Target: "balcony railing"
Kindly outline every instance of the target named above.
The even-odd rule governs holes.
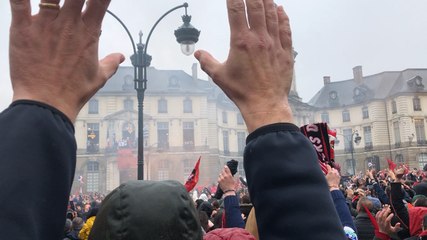
[[[369,151],[373,150],[373,144],[372,143],[370,144],[366,144],[364,148],[366,150],[364,151]]]

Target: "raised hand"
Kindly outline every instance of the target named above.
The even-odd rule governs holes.
[[[121,54],[111,54],[99,62],[98,58],[98,46],[101,24],[110,0],[88,0],[86,9],[82,14],[82,10],[85,0],[66,0],[62,8],[59,7],[59,0],[41,0],[39,13],[32,17],[30,0],[10,0],[12,15],[12,21],[10,31],[10,46],[9,51],[11,79],[14,93],[13,100],[28,99],[42,102],[55,107],[67,115],[73,123],[79,111],[95,92],[104,85],[108,78],[112,76],[125,57]]]
[[[291,87],[294,62],[290,27],[288,18],[282,6],[277,7],[272,0],[227,0],[227,4],[231,35],[229,57],[224,63],[220,63],[205,51],[196,51],[195,56],[199,61],[202,68],[239,108],[246,122],[249,132],[268,124],[279,122],[292,122],[292,113],[288,103],[288,94]]]

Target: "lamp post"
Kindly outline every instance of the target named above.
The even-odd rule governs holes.
[[[352,165],[352,169],[354,175],[355,173],[355,167],[354,150],[354,143],[359,144],[361,140],[361,138],[357,130],[356,130],[352,132],[350,143],[351,143],[351,149]]]
[[[354,147],[354,143],[359,144],[361,140],[362,139],[357,130],[353,130],[351,135],[345,135],[337,133],[337,135],[340,135],[344,137],[347,142],[350,142],[351,160],[353,176],[355,173],[355,163],[354,154],[355,150]],[[336,143],[339,143],[339,141],[336,141]]]
[[[144,138],[143,127],[144,129],[143,120],[143,104],[145,92],[147,85],[147,67],[150,66],[152,57],[147,54],[147,49],[152,33],[162,19],[170,13],[176,10],[185,7],[185,15],[182,16],[183,24],[174,32],[178,43],[180,43],[182,52],[186,55],[190,55],[194,50],[194,46],[197,41],[200,34],[200,31],[195,28],[190,24],[191,18],[187,13],[188,4],[184,3],[171,9],[162,15],[155,23],[152,27],[144,45],[142,42],[142,32],[139,33],[139,42],[135,47],[135,43],[126,25],[115,14],[108,10],[106,11],[117,20],[126,31],[131,41],[134,53],[131,57],[131,61],[134,68],[134,87],[137,93],[138,107],[138,149],[137,176],[138,180],[144,180]]]

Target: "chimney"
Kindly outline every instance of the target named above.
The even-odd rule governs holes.
[[[198,73],[197,71],[198,65],[197,63],[193,63],[192,68],[192,73],[193,81],[197,81],[198,80],[198,76],[197,72]]]
[[[353,68],[353,75],[354,81],[355,81],[357,85],[359,85],[363,84],[363,75],[362,66],[357,66]]]
[[[323,77],[324,85],[330,84],[331,81],[331,77],[329,76],[325,76]]]

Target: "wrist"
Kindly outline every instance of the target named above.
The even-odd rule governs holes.
[[[229,189],[224,191],[223,192],[223,197],[232,196],[236,196],[236,193],[234,189]]]
[[[245,121],[249,133],[250,133],[261,127],[272,124],[277,123],[293,123],[293,118],[292,111],[288,105],[284,103],[283,106],[278,107],[274,108],[275,107],[269,108],[262,108],[265,109],[270,109],[262,112],[258,108],[253,111],[250,109],[244,109],[243,106],[240,110]]]

